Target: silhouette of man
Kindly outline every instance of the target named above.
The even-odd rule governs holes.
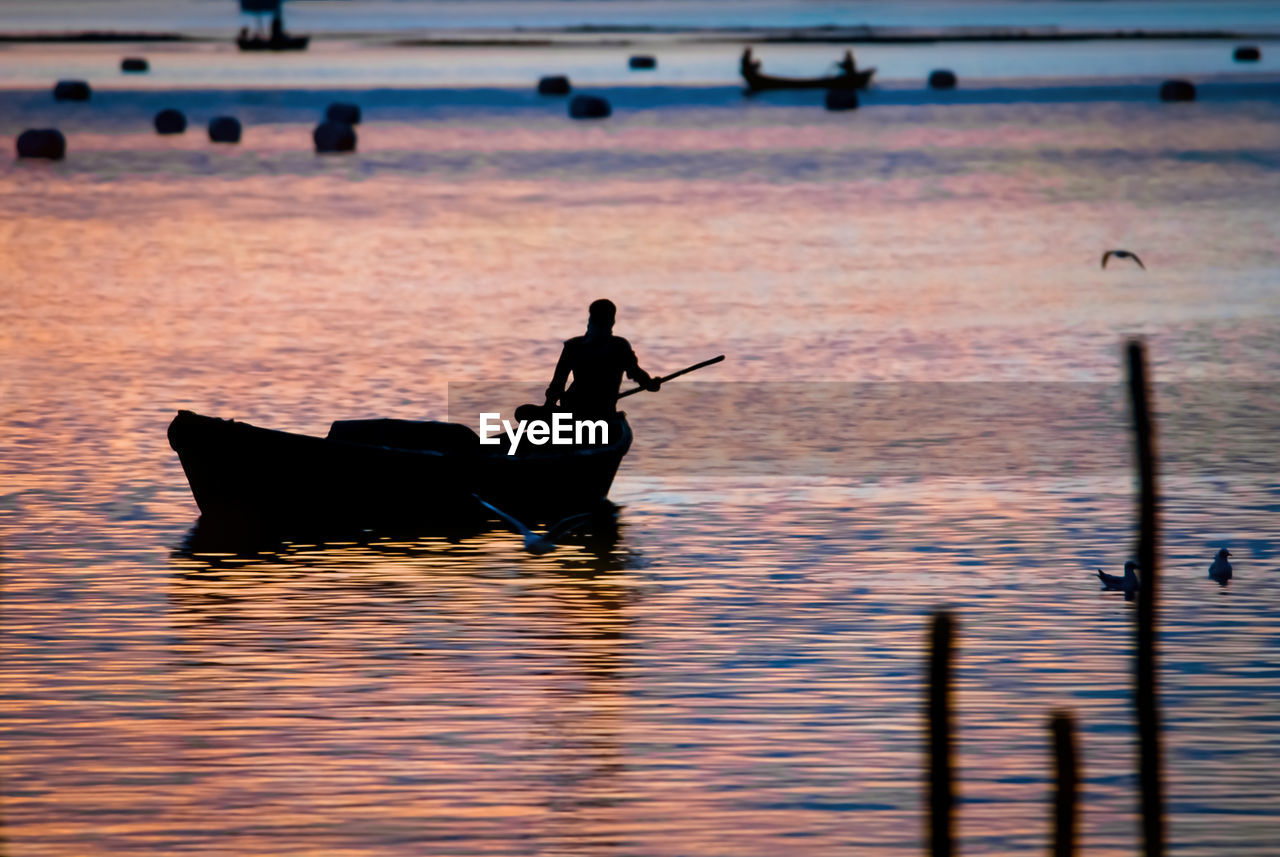
[[[563,409],[579,414],[598,416],[610,416],[614,413],[623,373],[649,391],[657,391],[661,384],[641,368],[628,340],[611,334],[616,315],[616,306],[606,298],[591,303],[586,334],[565,342],[550,385],[546,391],[546,408],[556,407],[557,401]],[[574,380],[567,390],[565,385],[571,372]]]

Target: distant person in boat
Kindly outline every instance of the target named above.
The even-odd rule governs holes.
[[[550,385],[546,391],[546,408],[558,407],[580,415],[612,415],[615,411],[623,373],[648,390],[657,391],[662,383],[640,368],[635,354],[627,340],[612,334],[617,307],[605,298],[590,304],[588,324],[585,335],[570,339],[565,342]],[[574,381],[565,389],[571,372]]]
[[[761,62],[753,58],[752,53],[752,49],[749,47],[744,50],[741,59],[741,72],[744,77],[759,73]]]
[[[853,57],[851,50],[846,50],[843,58],[838,64],[844,74],[851,76],[857,73],[856,63]]]

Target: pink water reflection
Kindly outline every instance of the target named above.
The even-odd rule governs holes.
[[[11,216],[0,221],[6,319],[0,334],[5,636],[4,832],[17,853],[155,853],[186,849],[239,854],[919,854],[919,671],[924,613],[943,602],[961,613],[962,835],[973,854],[1042,848],[1046,822],[1045,714],[1066,704],[1084,723],[1088,851],[1129,854],[1134,836],[1125,657],[1129,608],[1095,591],[1090,568],[1126,558],[1131,510],[1126,473],[1055,480],[658,479],[624,468],[615,487],[624,526],[615,544],[530,559],[501,531],[466,540],[300,547],[250,560],[174,553],[197,513],[163,429],[178,407],[316,434],[339,416],[441,417],[450,380],[545,381],[562,338],[579,332],[589,300],[609,294],[645,365],[663,369],[724,351],[723,381],[1114,380],[1122,336],[1148,335],[1162,379],[1253,379],[1276,370],[1275,171],[1229,153],[1275,141],[1252,107],[1196,123],[1149,113],[1137,127],[1105,105],[1067,118],[1047,107],[1008,108],[994,130],[979,111],[888,111],[851,125],[792,109],[698,122],[657,112],[595,129],[468,119],[361,127],[362,154],[334,163],[314,159],[301,124],[253,128],[239,151],[161,143],[143,132],[83,134],[64,165],[11,165],[0,176]],[[1266,800],[1278,793],[1273,679],[1275,480],[1253,474],[1168,484],[1168,676],[1173,837],[1198,854],[1226,840],[1253,854],[1278,835]],[[1214,542],[1239,545],[1238,578],[1226,592],[1204,584]],[[1141,249],[1151,271],[1099,271],[1097,253],[1113,244]],[[1109,152],[1126,147],[1151,161],[1145,172],[1117,166]],[[684,176],[693,156],[729,163],[713,176]],[[1224,155],[1183,164],[1160,153],[1169,146]]]

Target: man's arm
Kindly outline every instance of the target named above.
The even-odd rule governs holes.
[[[661,382],[651,376],[638,365],[638,360],[633,350],[627,342],[626,349],[626,357],[625,370],[628,377],[635,381],[646,390],[657,392],[660,388]]]
[[[545,406],[555,406],[564,393],[572,364],[569,342],[565,342],[550,384],[545,393]]]

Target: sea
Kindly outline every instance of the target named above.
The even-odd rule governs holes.
[[[0,478],[0,854],[689,857],[904,857],[926,853],[925,684],[930,616],[946,609],[956,618],[955,746],[958,849],[977,856],[1045,851],[1052,823],[1051,714],[1073,716],[1080,755],[1081,853],[1129,856],[1140,849],[1133,679],[1135,604],[1099,587],[1097,568],[1116,574],[1135,553],[1137,500],[1124,347],[1144,343],[1153,384],[1160,498],[1158,675],[1169,852],[1184,857],[1275,855],[1280,832],[1280,598],[1280,4],[1261,2],[805,2],[641,0],[285,3],[285,28],[313,36],[306,52],[239,54],[232,37],[254,21],[229,0],[57,0],[2,4],[0,12]],[[624,402],[636,439],[612,486],[615,517],[536,557],[502,526],[457,538],[433,530],[224,549],[196,539],[198,511],[165,429],[179,409],[317,436],[340,418],[452,419],[478,428],[480,406],[508,411],[547,385],[563,339],[582,333],[590,301],[609,296],[643,367],[660,375],[723,353],[725,361]],[[826,111],[821,91],[743,93],[737,61],[748,45],[769,74],[822,76],[847,48],[876,73],[857,110]],[[356,153],[318,157],[311,132],[332,101],[361,106]],[[559,73],[613,105],[607,120],[573,121],[563,98],[537,95],[538,78]],[[45,126],[63,130],[67,156],[56,163],[14,158],[16,135]],[[211,144],[205,125],[220,114],[242,121],[240,144]],[[151,118],[164,107],[185,112],[185,134],[157,136]],[[57,79],[88,80],[89,102],[54,102]],[[1207,578],[1209,562],[1226,546],[1235,570],[1227,586]],[[1195,102],[1161,102],[1162,82],[1192,80]],[[85,32],[135,34],[132,41],[46,39]],[[955,90],[929,89],[933,69],[955,72]],[[147,74],[122,74],[124,56],[148,58]],[[636,53],[657,58],[651,72],[628,67]],[[1259,62],[1232,59],[1244,44],[1260,47]]]

